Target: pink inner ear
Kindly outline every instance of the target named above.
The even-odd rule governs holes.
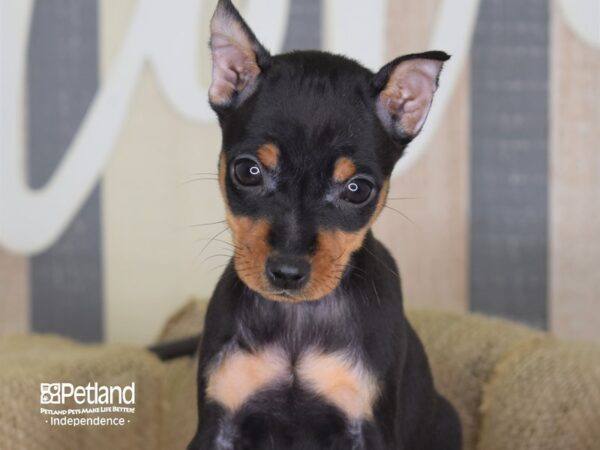
[[[244,56],[243,52],[231,44],[227,44],[225,39],[216,39],[213,37],[212,45],[213,59],[212,82],[209,93],[211,100],[215,103],[220,104],[226,102],[233,94],[237,90],[240,80],[240,75],[244,69]],[[218,42],[223,40],[223,44]]]
[[[260,72],[256,59],[255,49],[248,35],[241,24],[225,11],[218,9],[215,13],[211,22],[211,48],[213,60],[212,83],[208,93],[212,104],[226,105],[231,101],[233,96],[236,92],[240,94],[242,98],[250,93],[245,91]]]
[[[259,74],[260,70],[257,66],[254,53],[248,43],[248,48],[243,48],[240,43],[232,41],[229,37],[218,34],[213,34],[211,40],[211,45],[213,57],[213,78],[209,93],[211,101],[216,104],[227,104],[231,99],[235,92],[242,92],[247,85]]]
[[[431,105],[434,93],[437,87],[437,78],[442,66],[442,61],[422,59],[415,59],[402,62],[393,70],[386,87],[382,92],[380,97],[383,105],[397,122],[393,125],[400,128],[401,133],[414,137],[420,131],[425,121]]]

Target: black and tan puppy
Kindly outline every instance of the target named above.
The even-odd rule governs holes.
[[[350,59],[321,52],[300,52],[271,56],[261,45],[229,0],[220,1],[211,23],[211,47],[214,67],[209,101],[219,117],[223,138],[219,175],[236,255],[220,280],[210,302],[201,345],[198,381],[199,426],[189,449],[215,450],[358,449],[452,450],[461,448],[460,424],[450,404],[435,391],[424,349],[404,315],[397,267],[387,250],[372,236],[370,228],[385,203],[391,171],[409,142],[417,135],[427,116],[446,54],[436,51],[397,58],[375,74]]]

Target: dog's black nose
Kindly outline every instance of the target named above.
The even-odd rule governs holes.
[[[266,275],[270,282],[275,288],[282,289],[287,289],[294,290],[299,289],[305,285],[309,275],[310,269],[309,263],[303,259],[299,258],[278,256],[269,258],[266,263]]]

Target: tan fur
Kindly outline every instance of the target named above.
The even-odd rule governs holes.
[[[353,161],[346,157],[342,157],[337,160],[335,164],[333,177],[335,181],[340,182],[344,182],[350,179],[356,172],[357,168]]]
[[[334,405],[352,419],[372,418],[373,410],[373,405],[378,393],[376,380],[360,362],[354,361],[342,352],[326,354],[319,352],[312,352],[301,358],[297,366],[297,375],[301,382],[321,396],[326,401]]]
[[[237,411],[252,395],[278,382],[291,381],[291,372],[289,360],[281,349],[274,348],[266,348],[255,354],[243,351],[239,351],[225,356],[218,366],[212,371],[209,377],[206,392],[208,397],[225,407],[231,412]]]
[[[257,154],[258,158],[263,165],[269,169],[273,170],[277,167],[279,158],[279,149],[275,144],[269,143],[263,145],[258,149]]]
[[[226,213],[227,220],[231,229],[235,248],[234,263],[237,274],[248,287],[260,293],[269,297],[268,284],[264,273],[266,261],[271,252],[270,246],[268,243],[268,237],[270,229],[270,223],[265,220],[255,220],[248,217],[235,216],[228,209]]]
[[[222,151],[219,160],[219,186],[224,200],[228,210],[226,190],[226,185],[227,167],[225,153]]]

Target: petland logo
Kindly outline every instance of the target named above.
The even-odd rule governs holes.
[[[40,403],[44,405],[64,405],[66,400],[71,399],[78,405],[86,404],[93,405],[135,405],[135,381],[126,387],[116,386],[103,386],[96,383],[89,383],[85,386],[75,386],[70,383],[40,383]]]
[[[135,381],[125,386],[107,386],[91,382],[86,385],[74,385],[70,383],[40,383],[40,413],[46,418],[45,422],[54,426],[123,426],[132,421],[123,416],[135,413],[136,391]]]

